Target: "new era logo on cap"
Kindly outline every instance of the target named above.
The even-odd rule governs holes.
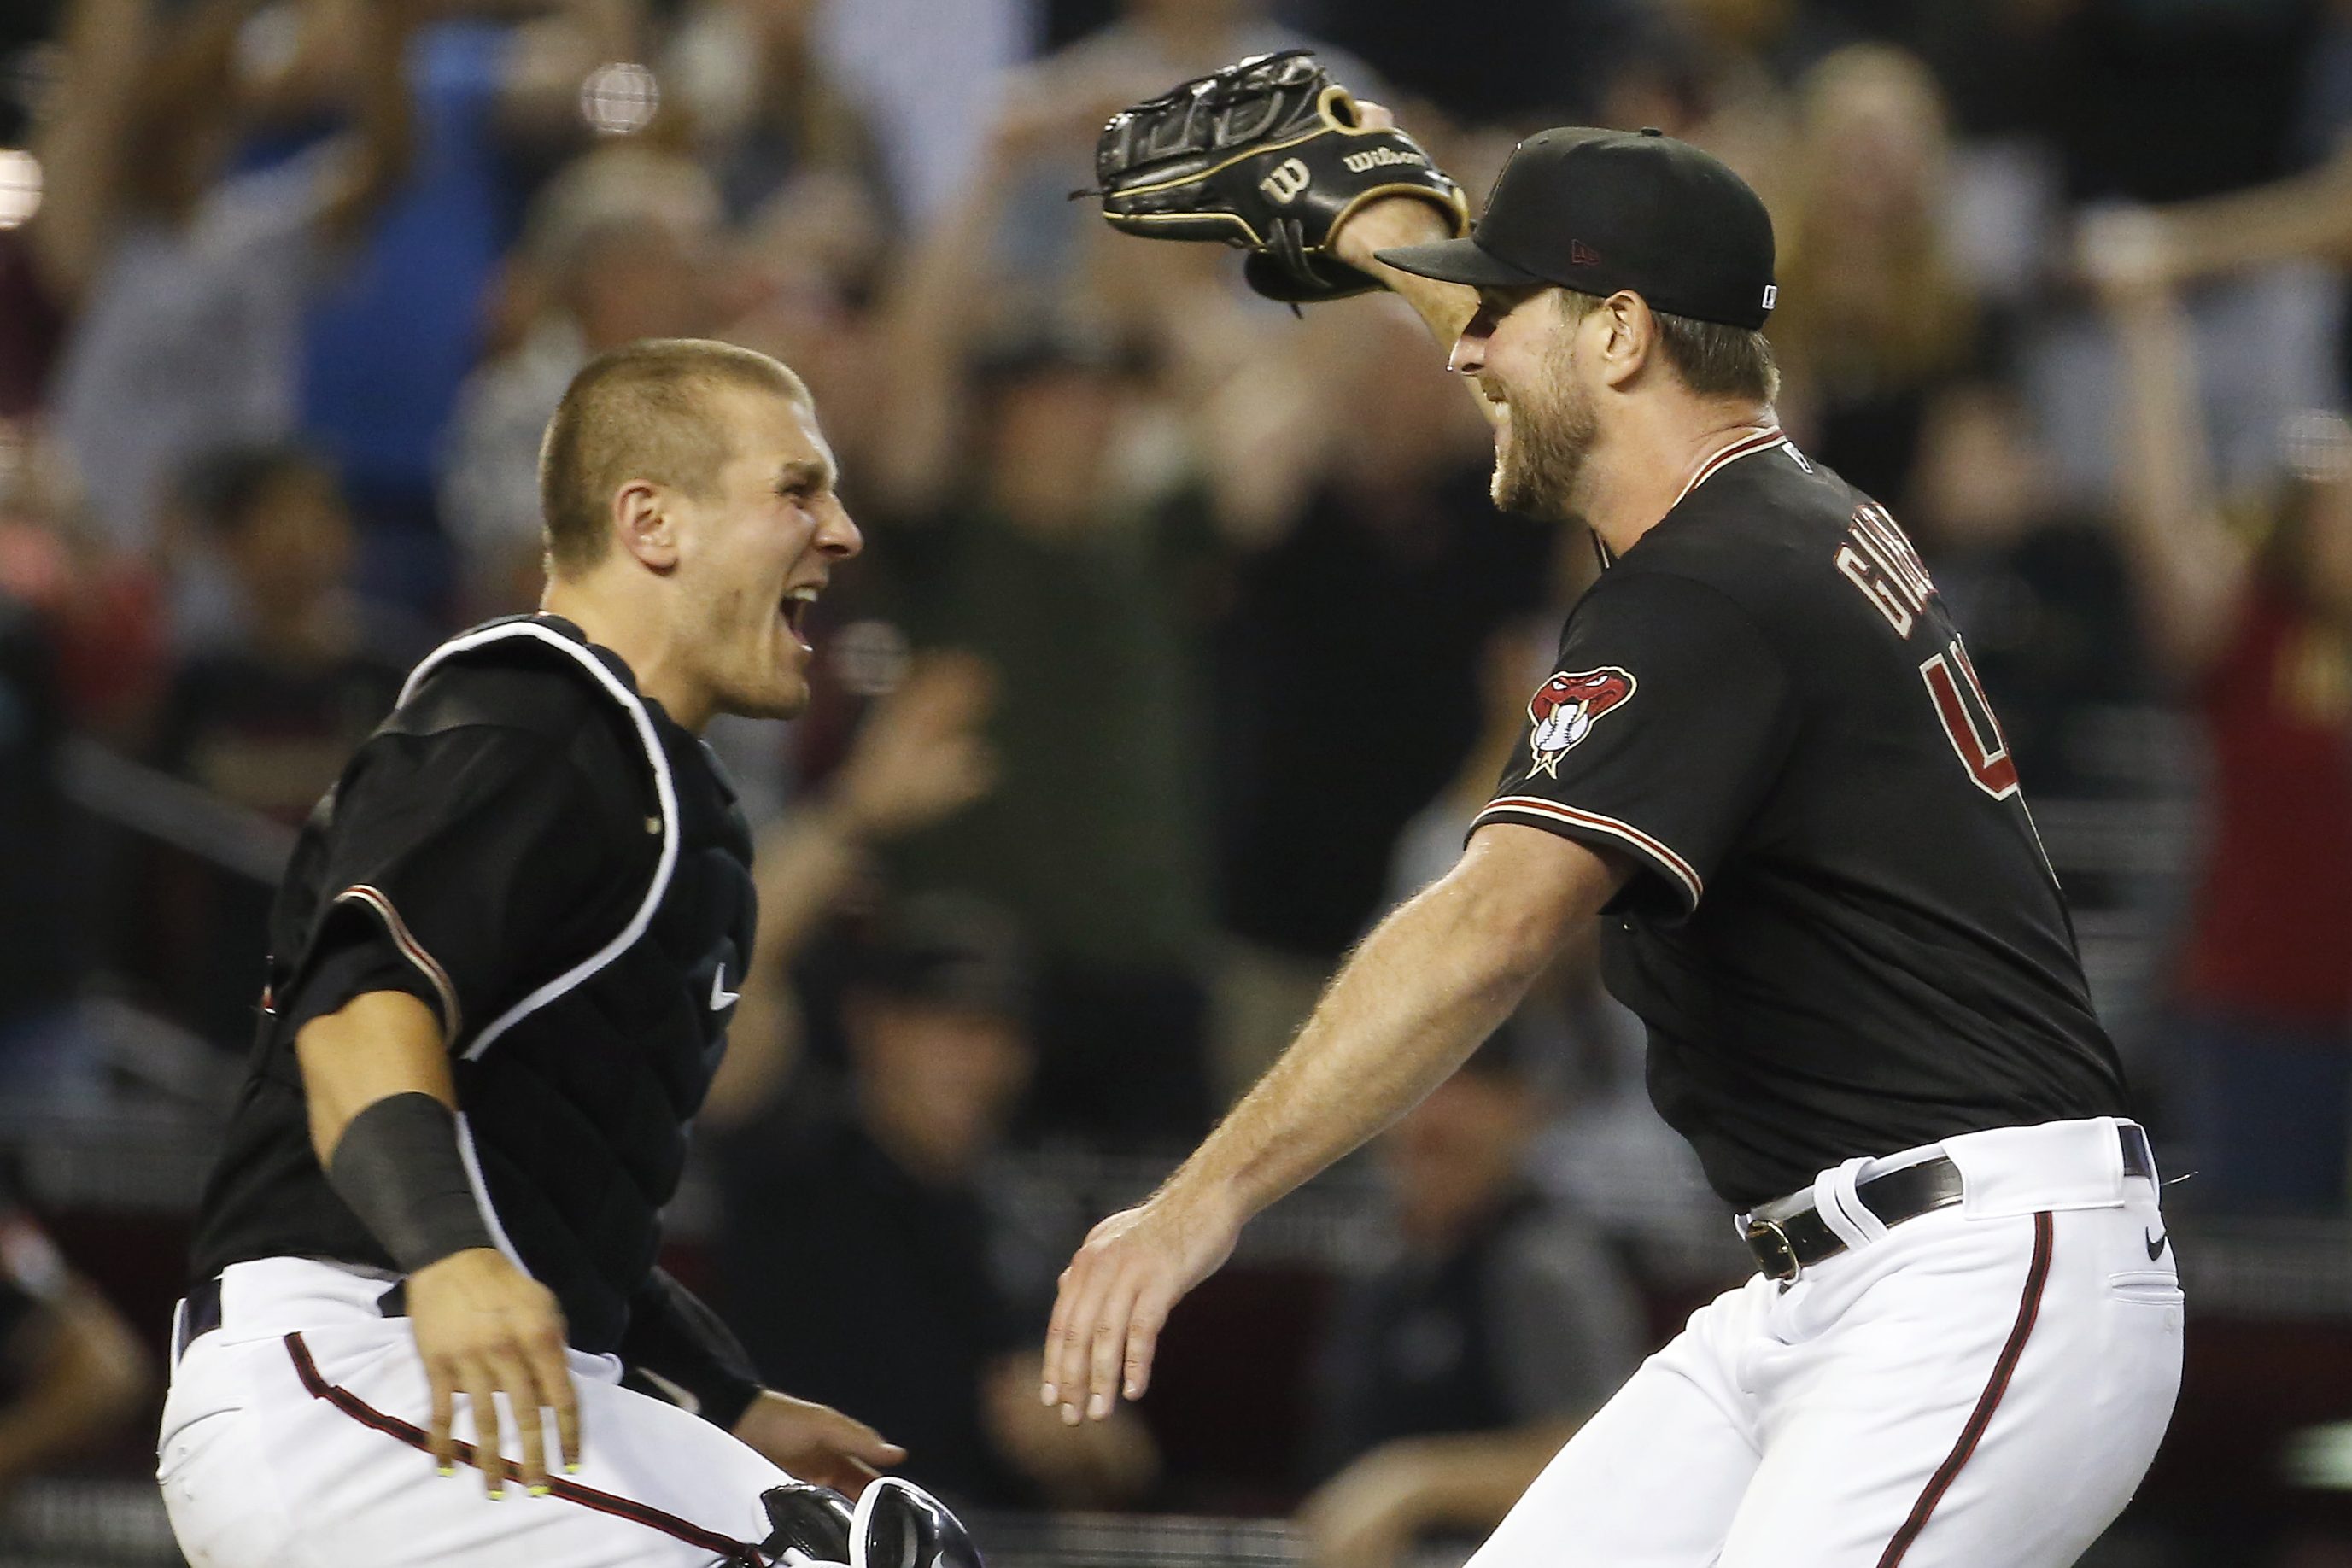
[[[1571,240],[1570,259],[1573,266],[1594,266],[1599,264],[1601,259],[1599,253],[1580,240]]]
[[[1761,303],[1761,308],[1769,311],[1775,307],[1777,300],[1777,285],[1768,285],[1764,288]]]

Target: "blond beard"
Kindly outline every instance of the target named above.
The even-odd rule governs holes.
[[[1493,502],[1502,510],[1545,521],[1570,521],[1579,515],[1580,486],[1598,425],[1591,401],[1563,379],[1548,376],[1536,399],[1511,398],[1511,437],[1507,449],[1498,455],[1491,487]]]

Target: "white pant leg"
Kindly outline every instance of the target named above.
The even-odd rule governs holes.
[[[1563,1448],[1475,1560],[1471,1568],[2066,1568],[2130,1500],[2168,1426],[2180,1378],[2184,1308],[2153,1184],[2120,1174],[2108,1122],[2001,1132],[2011,1148],[1971,1156],[1971,1204],[1992,1211],[1973,1218],[1961,1207],[1918,1217],[1812,1269],[1786,1290],[1759,1278],[1707,1307]],[[2047,1256],[2037,1269],[2036,1193],[2052,1194]]]
[[[1766,1453],[1723,1548],[1720,1568],[2067,1568],[2113,1521],[2138,1484],[2168,1425],[2179,1382],[2183,1312],[2168,1247],[2152,1263],[2145,1238],[2166,1234],[2148,1184],[2124,1206],[1969,1220],[1953,1210],[1904,1225],[1874,1247],[1825,1264],[1780,1299],[1765,1325],[1773,1343],[1756,1361]]]
[[[1682,1333],[1642,1365],[1621,1391],[1581,1427],[1541,1474],[1473,1560],[1470,1568],[1707,1568],[1714,1563],[1760,1456],[1748,1395],[1740,1386],[1740,1361],[1771,1298],[1770,1286],[1759,1279],[1726,1293],[1694,1315]]]
[[[196,1339],[174,1372],[159,1455],[159,1478],[175,1533],[194,1568],[701,1568],[728,1560],[728,1542],[758,1542],[766,1529],[760,1492],[790,1478],[730,1435],[677,1408],[617,1386],[608,1360],[572,1355],[583,1439],[579,1472],[555,1475],[555,1496],[533,1498],[510,1482],[504,1501],[489,1500],[479,1470],[461,1465],[455,1478],[442,1478],[416,1440],[429,1415],[428,1386],[405,1320],[348,1318],[299,1331],[312,1367],[310,1381],[282,1334],[238,1340],[229,1327]],[[475,1440],[470,1410],[459,1396],[457,1436]],[[502,1451],[518,1455],[509,1418]]]
[[[158,1479],[175,1539],[191,1568],[307,1568],[310,1560],[295,1548],[292,1529],[277,1490],[257,1473],[253,1457],[259,1452],[256,1411],[231,1405],[175,1425],[167,1416],[165,1437],[159,1447]]]

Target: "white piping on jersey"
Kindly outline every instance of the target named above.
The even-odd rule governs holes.
[[[559,648],[576,660],[629,712],[652,768],[664,830],[659,859],[649,890],[625,928],[606,945],[568,971],[535,989],[485,1026],[463,1052],[466,1059],[477,1059],[495,1040],[525,1017],[582,984],[634,944],[648,927],[672,878],[678,851],[678,812],[668,763],[644,702],[584,646],[535,623],[522,620],[457,637],[431,653],[411,673],[398,699],[404,705],[429,673],[440,663],[461,652],[513,637],[528,637]]]
[[[1695,868],[1664,842],[1622,820],[1570,806],[1538,796],[1504,796],[1491,801],[1473,822],[1472,831],[1497,814],[1520,813],[1549,817],[1575,826],[1605,833],[1637,847],[1678,879],[1687,892],[1695,910],[1703,895],[1703,882]]]
[[[1786,445],[1786,437],[1776,425],[1760,432],[1734,439],[1705,459],[1672,504],[1676,506],[1697,488],[1722,468],[1738,459]]]
[[[432,984],[441,1001],[447,1040],[454,1042],[462,1029],[462,1013],[454,985],[446,970],[416,939],[387,895],[373,885],[356,884],[336,896],[333,903],[358,902],[374,910],[403,955],[425,974]]]
[[[455,1114],[459,1152],[471,1193],[486,1226],[498,1250],[528,1278],[531,1273],[506,1233],[490,1199],[480,1168],[478,1152],[466,1114],[461,1110]]]

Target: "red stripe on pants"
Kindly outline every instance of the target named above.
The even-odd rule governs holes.
[[[2017,1316],[1990,1377],[1956,1445],[1933,1475],[1908,1516],[1878,1561],[1877,1568],[1896,1568],[1976,1448],[2002,1398],[2036,1321],[2050,1268],[2054,1229],[2052,1212],[2036,1213],[2034,1247]]]

